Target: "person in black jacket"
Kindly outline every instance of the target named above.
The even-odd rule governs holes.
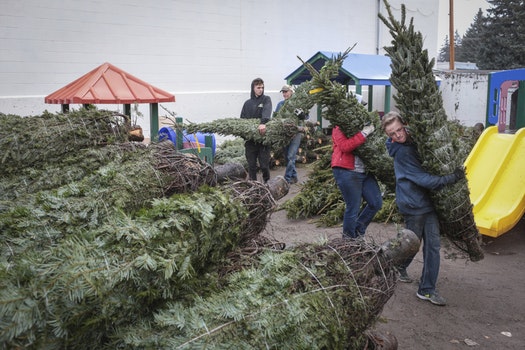
[[[453,184],[465,177],[464,169],[458,166],[453,173],[441,176],[431,174],[423,169],[417,147],[407,130],[407,126],[400,114],[396,112],[390,112],[383,116],[381,125],[388,138],[386,142],[386,147],[389,153],[394,159],[394,168],[396,183],[396,203],[399,211],[403,216],[406,228],[414,232],[423,242],[423,269],[417,293],[418,298],[429,301],[434,304],[443,306],[447,303],[444,298],[438,295],[436,286],[440,265],[440,234],[439,221],[430,196],[430,191],[437,191],[447,185]],[[398,268],[400,275],[399,280],[408,283],[412,281],[405,270],[414,258],[409,256]]]
[[[255,118],[261,120],[258,129],[260,134],[264,135],[266,131],[266,123],[270,120],[272,111],[272,102],[269,96],[264,95],[264,81],[260,78],[255,78],[251,84],[251,95],[250,99],[246,100],[241,111],[240,118]],[[261,169],[263,181],[266,183],[270,178],[270,147],[251,140],[245,140],[245,154],[248,165],[248,172],[250,180],[257,180],[257,160]]]

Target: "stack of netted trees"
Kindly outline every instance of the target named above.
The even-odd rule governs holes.
[[[363,348],[369,339],[364,332],[375,322],[397,282],[393,264],[398,259],[417,250],[417,240],[409,231],[398,240],[379,246],[355,242],[335,241],[283,250],[283,244],[266,239],[262,233],[275,207],[275,200],[284,194],[256,181],[220,181],[215,169],[195,156],[178,153],[171,142],[154,143],[148,146],[128,141],[130,125],[118,115],[107,111],[81,109],[67,115],[46,113],[42,116],[22,118],[10,115],[0,115],[0,145],[2,153],[0,180],[0,342],[4,348],[49,349],[182,348],[262,348],[285,349],[310,348]]]

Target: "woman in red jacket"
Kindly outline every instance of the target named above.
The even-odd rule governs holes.
[[[366,137],[374,131],[374,125],[367,125],[361,131],[351,137],[346,137],[337,125],[332,131],[333,150],[331,164],[332,169],[335,180],[342,194],[346,206],[343,219],[343,238],[361,238],[365,233],[366,229],[375,215],[380,209],[382,205],[382,197],[380,189],[374,176],[366,171],[365,166],[361,159],[357,156],[353,154],[354,150],[366,142]],[[361,209],[361,200],[367,201],[365,206]]]

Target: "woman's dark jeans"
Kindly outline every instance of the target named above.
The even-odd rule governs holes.
[[[341,192],[346,205],[343,220],[343,237],[355,238],[365,234],[366,229],[375,215],[382,208],[382,195],[378,184],[374,176],[368,173],[361,173],[342,168],[334,167],[332,170],[336,182]],[[360,212],[362,198],[366,203]]]

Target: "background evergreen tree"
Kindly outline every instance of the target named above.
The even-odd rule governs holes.
[[[454,47],[455,49],[459,47],[461,47],[462,43],[462,38],[458,31],[456,30],[454,34]]]
[[[440,49],[438,55],[438,61],[441,62],[449,62],[450,58],[450,50],[449,48],[450,44],[448,36],[448,34],[445,38],[445,40],[442,47]]]
[[[447,35],[445,38],[445,42],[441,48],[439,52],[438,59],[439,62],[449,62],[450,60],[450,43]],[[460,61],[457,57],[457,52],[458,48],[460,48],[462,44],[462,39],[458,32],[459,31],[456,31],[454,37],[454,46],[456,54],[455,55],[455,61]]]
[[[472,23],[463,36],[458,41],[455,37],[455,61],[476,63],[479,69],[490,70],[501,70],[518,68],[525,66],[525,48],[523,44],[525,40],[525,0],[487,0],[492,6],[486,10],[488,15],[484,16],[480,8]],[[448,35],[438,53],[438,62],[449,61],[449,40]]]
[[[462,37],[460,45],[456,46],[455,57],[456,61],[465,62],[472,62],[477,63],[480,50],[483,45],[483,34],[485,30],[484,26],[485,26],[486,19],[483,15],[481,8],[478,11],[478,12],[474,18],[473,22],[467,30],[464,36]]]
[[[480,69],[496,69],[500,70],[513,69],[525,66],[525,0],[487,0],[492,5],[487,11],[488,13],[486,25],[481,33],[482,43],[476,63]]]

